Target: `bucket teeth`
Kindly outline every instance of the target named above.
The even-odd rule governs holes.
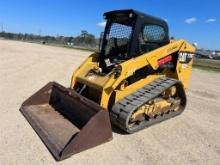
[[[99,106],[99,105],[80,95],[74,91],[66,88],[60,85],[55,82],[50,82],[29,98],[23,103],[20,109],[21,112],[25,117],[55,158],[57,160],[61,160],[71,156],[72,155],[82,151],[106,142],[112,140],[112,131],[108,111]]]

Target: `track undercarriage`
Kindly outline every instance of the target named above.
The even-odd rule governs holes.
[[[178,115],[182,113],[185,107],[186,103],[186,98],[184,90],[181,83],[177,80],[171,78],[165,77],[164,78],[160,78],[147,85],[126,97],[114,105],[110,113],[110,117],[113,124],[119,127],[128,133],[132,133],[140,130],[144,128],[157,123],[173,117]]]

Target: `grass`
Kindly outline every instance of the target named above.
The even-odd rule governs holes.
[[[86,48],[78,46],[79,47],[75,46],[70,46],[58,43],[48,43],[44,44],[45,45],[59,47],[61,47],[71,49],[75,49],[91,52],[96,52],[99,51],[95,48],[90,47]],[[10,39],[6,39],[8,40],[19,41],[23,42],[32,43],[43,45],[42,42],[37,40],[33,41],[35,40],[20,40]]]
[[[220,60],[203,59],[202,59],[194,59],[193,66],[194,67],[200,69],[211,71],[213,71],[220,72]]]

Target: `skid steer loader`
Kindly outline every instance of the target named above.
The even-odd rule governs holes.
[[[103,14],[107,21],[104,33],[100,43],[100,52],[91,55],[77,68],[73,74],[70,87],[66,88],[54,82],[50,82],[23,103],[20,110],[25,117],[57,160],[62,160],[74,154],[106,142],[112,140],[112,133],[111,124],[116,126],[127,133],[133,133],[146,127],[173,117],[182,113],[186,105],[186,97],[185,90],[188,86],[195,48],[183,40],[170,40],[168,33],[168,25],[164,20],[133,10],[117,10]]]

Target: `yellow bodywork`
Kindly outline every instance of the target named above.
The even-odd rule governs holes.
[[[137,57],[132,58],[120,64],[121,72],[119,76],[115,76],[114,70],[109,73],[110,74],[102,75],[97,72],[99,69],[98,54],[93,54],[86,59],[76,70],[73,74],[71,82],[71,88],[74,88],[77,83],[85,84],[91,89],[91,93],[92,97],[98,97],[99,103],[103,108],[108,109],[110,103],[113,99],[113,104],[140,88],[148,84],[154,80],[162,76],[166,76],[171,77],[177,79],[181,81],[185,89],[188,88],[189,83],[189,79],[192,66],[192,60],[186,65],[182,64],[178,58],[175,72],[166,71],[159,73],[151,74],[140,80],[132,84],[128,85],[125,80],[129,77],[133,75],[136,71],[144,67],[149,65],[155,70],[159,68],[158,60],[163,58],[174,53],[177,53],[181,51],[186,52],[195,53],[195,48],[184,40],[175,40],[177,41],[172,41],[168,44],[157,49],[143,54]],[[88,74],[92,71],[95,74]]]

